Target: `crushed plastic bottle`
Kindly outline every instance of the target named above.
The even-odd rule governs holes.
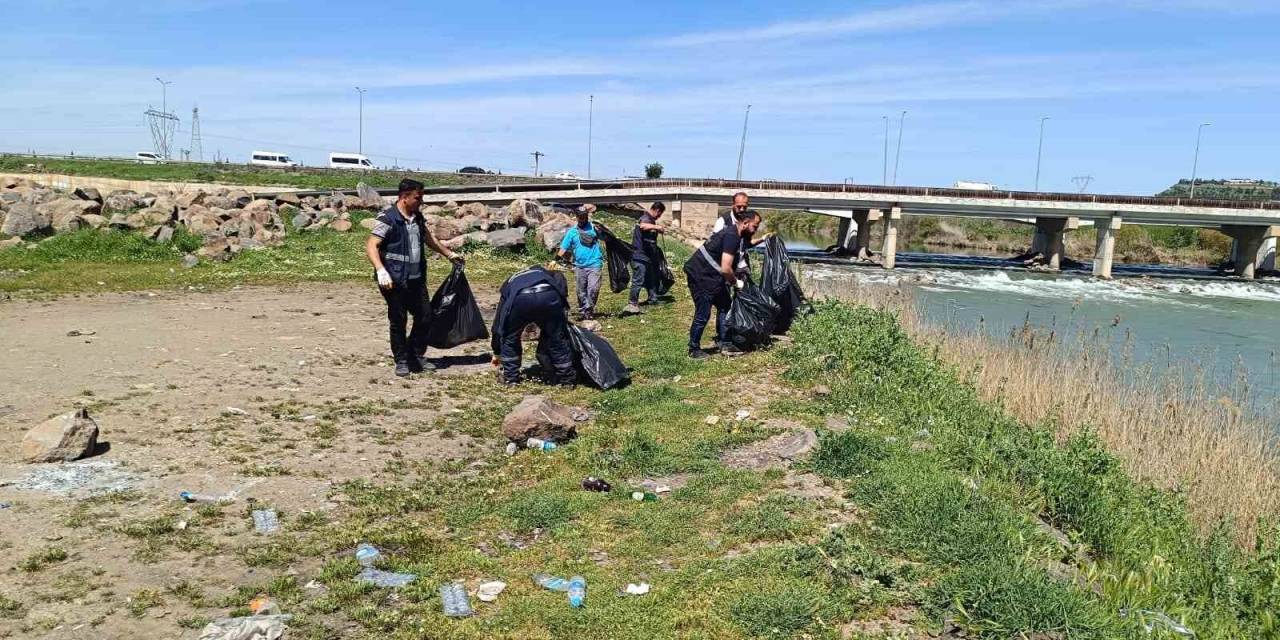
[[[393,588],[403,587],[415,581],[418,577],[414,574],[390,572],[369,567],[365,567],[356,577],[356,580],[361,582],[370,583],[380,587]]]
[[[1119,614],[1123,617],[1134,615],[1143,626],[1147,633],[1152,633],[1159,625],[1181,636],[1191,638],[1196,636],[1194,631],[1164,613],[1158,611],[1139,609],[1120,609]]]
[[[586,584],[585,579],[581,576],[574,576],[569,580],[568,597],[571,607],[578,608],[582,606],[584,602],[586,593]]]
[[[612,488],[608,482],[602,479],[593,476],[589,476],[581,481],[581,486],[584,490],[596,492],[609,492]]]
[[[546,589],[554,591],[569,591],[569,581],[562,578],[543,573],[533,574],[533,581],[540,586]]]
[[[232,500],[224,496],[216,496],[204,494],[197,494],[183,490],[178,496],[186,503],[209,502],[215,503],[224,502],[229,502]]]
[[[467,617],[475,614],[470,604],[466,590],[463,584],[459,582],[450,582],[440,586],[439,591],[441,597],[443,613],[448,617]]]
[[[356,559],[359,564],[364,567],[373,567],[377,561],[382,558],[382,554],[377,548],[370,544],[366,543],[362,543],[356,548],[355,555]]]
[[[262,510],[253,510],[252,515],[256,531],[259,533],[266,535],[274,534],[280,530],[280,524],[277,512],[273,509],[264,509]]]
[[[538,438],[529,438],[526,442],[526,447],[530,449],[536,449],[544,451],[550,451],[556,449],[556,443]]]

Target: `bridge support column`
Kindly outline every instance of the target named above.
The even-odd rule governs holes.
[[[1234,267],[1234,275],[1247,279],[1253,279],[1258,268],[1268,257],[1263,251],[1266,240],[1280,235],[1280,227],[1226,225],[1221,228],[1223,233],[1233,238],[1232,252],[1230,259]],[[1271,248],[1271,255],[1274,256],[1274,243]]]
[[[1093,266],[1093,276],[1109,280],[1112,276],[1112,268],[1116,235],[1122,224],[1122,219],[1120,215],[1114,215],[1109,219],[1095,221],[1097,236]]]
[[[1064,231],[1077,229],[1079,225],[1078,218],[1036,218],[1036,235],[1033,241],[1033,253],[1042,253],[1045,266],[1050,270],[1059,270],[1063,259],[1064,251]]]
[[[1270,272],[1276,270],[1277,237],[1272,236],[1264,239],[1258,255],[1257,266],[1257,270]]]
[[[838,243],[841,253],[851,255],[861,261],[870,261],[872,256],[870,244],[871,224],[881,219],[882,215],[881,211],[876,209],[869,210],[854,210],[850,219],[842,219],[838,234]]]
[[[895,206],[890,209],[888,215],[883,218],[885,226],[882,253],[882,264],[885,269],[891,269],[895,268],[896,256],[897,234],[897,224],[902,215],[900,208]]]

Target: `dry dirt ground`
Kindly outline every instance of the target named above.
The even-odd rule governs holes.
[[[489,447],[500,446],[500,434],[459,433],[447,428],[448,418],[475,410],[463,386],[490,372],[487,344],[473,343],[448,352],[430,352],[441,370],[405,381],[393,377],[387,345],[385,307],[377,292],[366,286],[325,284],[285,288],[241,288],[224,291],[109,294],[40,301],[0,301],[0,594],[25,605],[18,615],[0,613],[0,637],[96,638],[196,637],[199,630],[178,628],[177,619],[192,615],[217,615],[218,607],[197,608],[167,594],[163,605],[146,608],[147,590],[163,593],[186,580],[214,598],[274,574],[233,561],[265,542],[246,517],[250,505],[278,507],[292,518],[336,508],[331,488],[349,479],[377,479],[396,472],[395,460],[433,460],[464,466]],[[67,486],[49,475],[58,465],[29,465],[17,459],[18,443],[31,425],[79,406],[88,406],[109,449],[78,465],[77,482]],[[172,559],[153,534],[189,521],[201,521],[208,552],[199,562]],[[200,515],[200,505],[183,505],[180,491],[239,497],[219,515]],[[132,500],[81,500],[103,484],[129,487]],[[68,557],[38,566],[23,562],[48,548],[62,549]],[[492,313],[493,295],[478,291],[485,314]],[[92,335],[68,336],[75,329]]]

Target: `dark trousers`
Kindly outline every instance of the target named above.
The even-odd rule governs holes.
[[[557,291],[548,289],[541,291],[516,294],[506,323],[507,331],[500,339],[500,358],[504,381],[517,382],[520,378],[520,367],[522,359],[522,348],[521,337],[524,327],[531,323],[537,325],[540,331],[539,351],[544,351],[549,355],[557,382],[570,383],[576,380],[568,334],[568,321],[563,303]]]
[[[641,289],[647,290],[647,300],[652,301],[657,300],[656,283],[656,272],[650,263],[639,261],[631,262],[632,274],[629,302],[638,305]]]
[[[422,356],[426,350],[426,339],[430,321],[430,311],[425,289],[425,278],[416,278],[404,284],[397,283],[392,289],[380,289],[387,304],[390,333],[390,344],[396,362],[406,364],[411,361],[411,356]],[[407,316],[412,316],[414,325],[406,337]]]
[[[689,351],[699,350],[704,331],[710,320],[712,306],[716,308],[716,341],[719,344],[726,341],[726,316],[731,304],[731,299],[728,287],[722,282],[714,286],[709,283],[701,283],[698,287],[691,281],[690,286],[691,296],[695,305],[695,311],[689,334]]]

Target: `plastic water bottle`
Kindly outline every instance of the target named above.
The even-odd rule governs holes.
[[[256,531],[262,534],[269,535],[278,532],[280,528],[280,524],[277,512],[273,509],[266,509],[264,510],[253,510],[252,515]]]
[[[364,567],[372,567],[382,556],[379,550],[371,544],[363,543],[357,547],[355,554],[358,563]]]
[[[467,593],[463,585],[457,582],[450,582],[440,586],[439,591],[442,602],[443,613],[448,617],[466,617],[475,614],[469,602]]]
[[[532,449],[536,449],[544,451],[550,451],[556,449],[556,444],[553,442],[537,438],[529,438],[526,443],[527,448]]]
[[[577,608],[582,606],[585,598],[586,584],[585,579],[581,576],[574,576],[569,580],[568,595],[569,602],[572,607]]]
[[[543,573],[533,575],[534,582],[543,588],[554,591],[569,591],[570,583],[563,578],[558,577]]]

